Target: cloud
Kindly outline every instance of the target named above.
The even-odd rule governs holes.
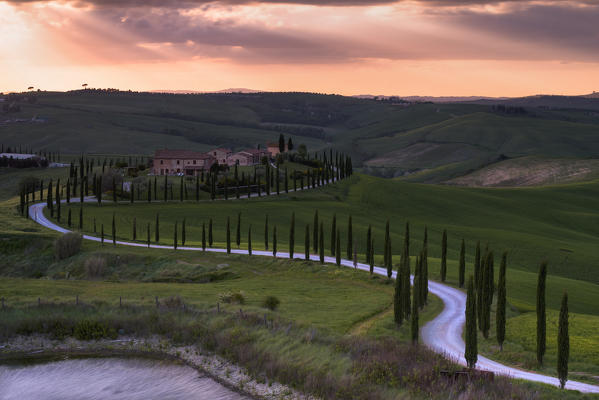
[[[71,4],[77,6],[82,6],[93,5],[99,7],[125,8],[134,7],[186,8],[194,8],[209,4],[238,5],[267,4],[290,4],[343,7],[366,6],[386,5],[396,3],[415,3],[432,6],[469,6],[492,5],[503,3],[524,3],[528,0],[58,0],[58,2]],[[578,4],[595,4],[595,0],[544,0],[543,4],[561,4],[565,3]],[[0,0],[12,4],[45,3],[57,2],[57,0]]]
[[[76,44],[93,48],[97,57],[104,57],[107,62],[118,63],[211,58],[249,64],[333,64],[359,62],[371,59],[398,60],[524,60],[599,61],[599,38],[595,26],[599,18],[599,6],[593,6],[583,1],[507,2],[498,10],[467,6],[500,3],[492,0],[420,0],[418,6],[403,1],[313,0],[263,1],[258,3],[241,0],[214,2],[183,0],[91,0],[100,7],[69,9],[69,29],[47,28],[57,35],[61,34]],[[324,5],[366,5],[396,3],[390,6],[378,7],[380,13],[369,13],[370,7],[346,7],[314,9],[297,5],[299,3]],[[34,20],[47,23],[52,20],[52,11],[44,11],[45,7],[30,7],[32,13],[40,13]],[[273,3],[293,3],[297,6],[279,7]],[[465,7],[440,8],[436,5]]]

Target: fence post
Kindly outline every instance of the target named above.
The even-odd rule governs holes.
[[[220,303],[217,302],[217,312],[220,313]]]
[[[42,306],[41,305],[41,299],[42,298],[38,297],[38,307]]]
[[[119,296],[119,306],[121,309],[122,305],[122,296]]]
[[[159,297],[155,296],[155,301],[157,309],[159,307],[159,303],[158,298]]]

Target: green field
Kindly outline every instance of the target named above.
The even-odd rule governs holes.
[[[142,202],[132,205],[122,204],[115,206],[105,201],[101,207],[88,203],[84,209],[84,231],[91,231],[92,218],[96,217],[97,227],[103,224],[108,235],[113,213],[117,222],[117,237],[131,240],[131,224],[134,216],[139,227],[145,228],[149,222],[153,236],[155,216],[159,213],[161,222],[160,235],[162,243],[172,244],[174,222],[186,219],[188,244],[198,245],[201,239],[201,225],[213,218],[215,242],[222,245],[225,239],[226,217],[231,219],[231,230],[234,238],[238,212],[242,219],[242,241],[246,243],[247,229],[252,224],[255,248],[262,248],[265,218],[268,213],[271,232],[274,225],[279,227],[278,243],[285,249],[289,234],[287,227],[294,211],[296,218],[296,247],[302,252],[305,224],[312,224],[314,211],[318,210],[325,227],[325,247],[330,248],[330,228],[333,215],[337,214],[337,223],[343,239],[346,234],[349,214],[353,220],[354,238],[361,253],[365,248],[365,235],[368,225],[372,224],[377,252],[381,254],[384,228],[387,218],[391,223],[392,242],[396,254],[402,242],[405,222],[410,222],[414,249],[418,249],[425,225],[429,231],[429,254],[434,257],[440,257],[440,240],[443,229],[447,229],[449,237],[449,258],[457,259],[461,239],[466,238],[468,258],[472,260],[476,241],[480,240],[483,247],[487,245],[497,253],[508,251],[510,267],[535,273],[541,260],[548,259],[550,274],[599,284],[599,255],[595,250],[596,237],[599,233],[599,215],[592,205],[599,192],[599,182],[529,189],[477,189],[413,184],[359,175],[355,175],[347,181],[329,187],[281,196],[227,203],[218,202],[150,204]],[[74,205],[73,224],[78,224],[78,205]],[[346,242],[342,239],[343,249]]]

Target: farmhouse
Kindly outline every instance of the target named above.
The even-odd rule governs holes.
[[[184,150],[156,150],[153,163],[153,171],[154,175],[167,175],[182,174],[190,176],[195,176],[199,174],[201,170],[208,170],[216,161],[215,157],[210,154],[199,152]]]
[[[197,176],[201,170],[208,170],[216,163],[222,165],[235,166],[233,165],[248,166],[256,165],[260,163],[263,157],[270,157],[270,153],[262,149],[248,149],[235,153],[226,148],[218,148],[205,153],[186,150],[156,150],[153,163],[153,175],[178,175]]]
[[[271,155],[273,157],[279,154],[280,152],[279,143],[271,142],[269,143],[267,143],[267,150]],[[285,144],[285,151],[287,151],[287,144]]]
[[[270,157],[270,153],[264,150],[258,149],[247,149],[231,155],[227,159],[227,164],[230,166],[238,165],[243,166],[248,166],[255,165],[260,163],[263,157]]]
[[[231,149],[225,148],[218,148],[210,151],[209,154],[215,158],[219,164],[223,164],[223,165],[227,164],[227,158],[233,154]]]

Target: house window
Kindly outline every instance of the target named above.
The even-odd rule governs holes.
[[[180,163],[179,159],[178,161],[177,159],[177,165],[181,164]]]
[[[159,170],[161,171],[160,174],[160,175],[164,175],[164,169]]]
[[[162,165],[164,160],[160,160],[160,164]]]
[[[193,160],[193,164],[196,165],[196,160]]]

